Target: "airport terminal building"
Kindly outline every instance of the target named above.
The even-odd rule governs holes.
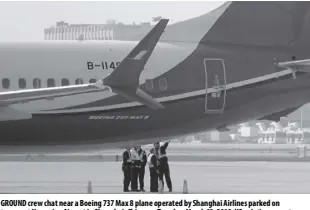
[[[151,22],[144,22],[139,24],[135,24],[127,25],[122,23],[118,23],[114,20],[110,20],[103,24],[70,24],[63,21],[57,22],[55,26],[44,29],[44,39],[47,40],[121,40],[128,41],[136,39],[131,37],[137,37],[137,35],[147,33],[152,27]]]

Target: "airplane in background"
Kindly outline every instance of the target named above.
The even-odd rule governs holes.
[[[0,96],[0,153],[49,152],[70,152],[111,148],[122,148],[127,146],[147,144],[166,140],[187,134],[216,129],[224,132],[228,126],[252,120],[274,120],[292,112],[310,101],[310,68],[310,21],[309,2],[227,2],[218,8],[204,15],[167,26],[168,20],[162,18],[140,42],[124,41],[70,41],[12,42],[0,43],[0,66],[1,72],[0,85],[1,89]]]

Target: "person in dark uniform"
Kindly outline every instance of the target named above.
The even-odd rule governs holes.
[[[129,192],[129,189],[128,189],[131,179],[131,166],[132,162],[129,148],[126,148],[122,155],[123,158],[122,169],[124,175],[123,186],[123,191],[125,192]]]
[[[149,168],[150,176],[150,192],[158,192],[158,175],[159,171],[158,170],[157,159],[155,153],[155,149],[153,148],[151,148],[150,153],[147,160]]]
[[[139,157],[139,161],[138,174],[139,183],[140,187],[140,191],[145,192],[144,187],[144,179],[145,171],[145,167],[147,163],[147,157],[145,151],[140,147],[138,147],[137,152]]]
[[[168,159],[166,155],[166,150],[169,144],[169,142],[165,142],[161,147],[159,142],[158,142],[154,144],[156,154],[159,164],[158,169],[159,167],[159,180],[163,182],[163,175],[165,175],[165,179],[170,192],[172,192],[172,184],[170,175],[170,171],[168,161]]]
[[[140,159],[137,151],[137,147],[135,147],[130,150],[132,162],[131,169],[131,191],[133,191],[137,192],[138,190],[138,168],[140,165]]]

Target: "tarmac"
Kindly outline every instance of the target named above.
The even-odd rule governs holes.
[[[187,180],[188,186],[188,193],[213,193],[240,193],[244,194],[271,193],[283,194],[288,193],[310,193],[310,164],[305,162],[295,162],[291,163],[275,162],[197,162],[190,161],[186,162],[178,162],[170,161],[171,179],[172,177],[174,193],[182,193],[184,180]],[[0,162],[0,193],[87,193],[87,181],[91,181],[93,193],[122,193],[122,181],[123,177],[121,169],[121,162]],[[145,180],[145,189],[149,191],[149,173],[146,169]],[[166,187],[164,193],[168,193]]]
[[[167,148],[174,193],[182,193],[184,180],[187,181],[188,193],[237,193],[252,194],[263,193],[310,193],[310,155],[303,157],[298,157],[297,147],[308,145],[286,144],[282,145],[266,144],[179,144],[171,143]],[[122,187],[123,175],[121,169],[121,156],[122,150],[110,150],[84,154],[46,154],[0,155],[0,162],[0,193],[86,193],[88,182],[91,182],[93,193],[122,193]],[[146,168],[145,181],[145,189],[149,191],[149,175],[148,168]],[[148,151],[151,145],[143,147]],[[166,187],[164,193],[168,193]]]
[[[211,161],[230,162],[241,161],[262,162],[260,161],[285,162],[310,162],[310,154],[305,156],[303,150],[300,150],[300,157],[298,154],[297,147],[302,146],[310,147],[306,145],[290,144],[215,144],[183,144],[171,143],[168,148],[169,160],[177,162],[190,161],[202,161],[200,162]],[[12,155],[8,154],[4,155],[0,155],[0,162],[12,161],[21,162],[112,162],[121,161],[121,155],[124,150],[118,149],[120,150],[115,150],[99,151],[91,153],[61,154],[34,154]],[[148,152],[151,146],[144,146],[144,149]]]

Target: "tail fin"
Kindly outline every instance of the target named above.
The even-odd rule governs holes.
[[[182,42],[189,43],[199,43],[200,41],[211,28],[218,19],[225,11],[228,7],[229,7],[230,3],[224,3],[223,5],[219,7],[212,11],[200,16],[192,18],[188,20],[183,21],[169,25],[167,27],[164,34],[161,36],[160,40],[161,42],[184,43]]]
[[[201,41],[204,43],[221,43],[221,42],[238,45],[271,46],[277,46],[281,47],[297,45],[310,45],[307,36],[310,35],[309,31],[310,16],[309,12],[310,2],[272,2],[263,1],[259,2],[232,2],[223,14],[219,18],[216,23]]]
[[[170,40],[195,42],[199,42],[205,44],[221,44],[253,46],[263,47],[266,46],[276,46],[281,47],[310,45],[310,41],[308,38],[310,35],[310,15],[309,10],[310,6],[310,2],[291,1],[287,2],[251,1],[247,2],[243,1],[227,2],[215,10],[199,17],[168,26],[165,34],[162,38],[163,41]]]

